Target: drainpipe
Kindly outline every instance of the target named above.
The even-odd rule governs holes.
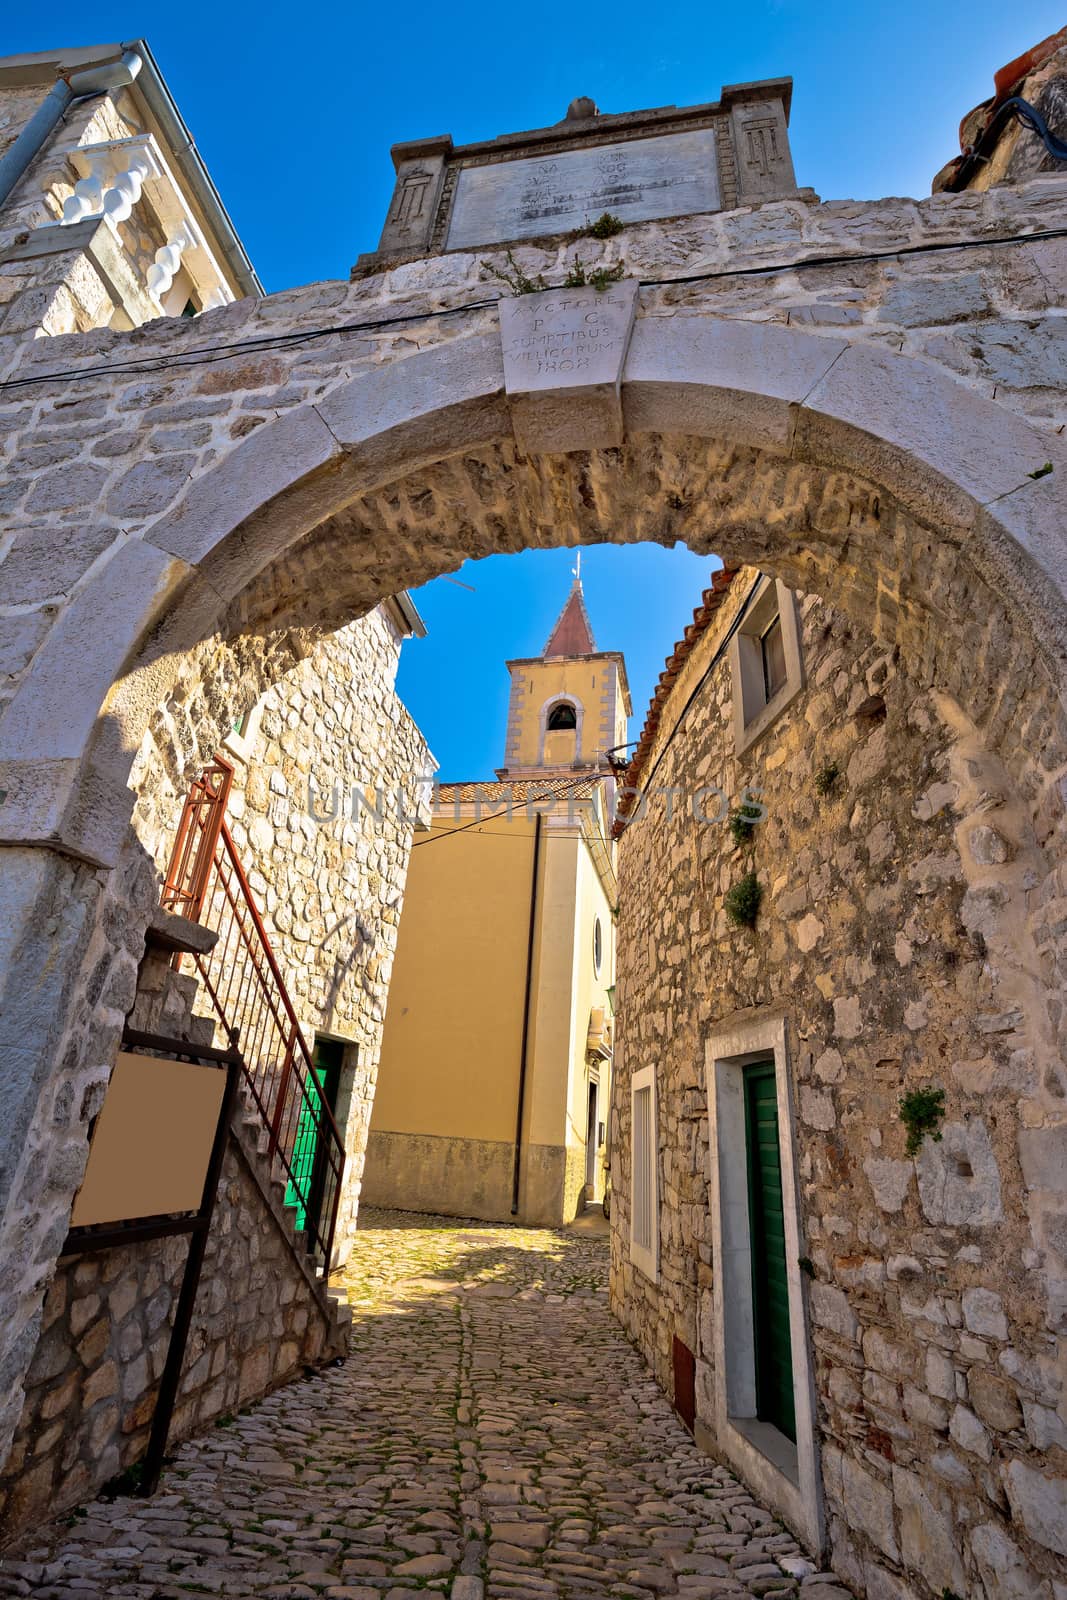
[[[517,1116],[513,1160],[513,1176],[511,1216],[517,1215],[519,1207],[521,1168],[521,1146],[524,1118],[534,960],[537,918],[539,870],[543,817],[539,811],[535,819],[535,825],[527,956],[518,1092]]]
[[[142,59],[136,51],[127,50],[119,61],[93,67],[59,78],[0,162],[0,207],[5,203],[68,110],[78,100],[109,94],[132,83],[141,69]]]

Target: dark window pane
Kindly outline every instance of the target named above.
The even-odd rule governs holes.
[[[576,726],[576,715],[574,707],[568,704],[562,703],[552,708],[548,718],[547,726],[550,731],[563,730],[574,730]]]
[[[786,683],[786,663],[780,616],[776,616],[761,638],[761,647],[765,694],[768,703]]]

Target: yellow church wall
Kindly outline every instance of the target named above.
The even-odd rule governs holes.
[[[499,1219],[510,1217],[535,823],[518,812],[510,823],[503,814],[444,838],[458,823],[451,816],[436,821],[431,844],[413,852],[389,1000],[361,1196],[367,1204]],[[589,852],[563,807],[562,815],[543,819],[520,1183],[520,1220],[556,1225],[576,1215],[584,1187],[588,1080],[585,1055],[590,1006],[604,1004],[611,960],[611,912]],[[599,913],[606,935],[602,978],[593,975],[593,923]],[[601,1069],[601,1108],[607,1105],[607,1073]]]
[[[511,1140],[514,1135],[525,988],[534,822],[526,817],[487,817],[483,823],[443,839],[458,824],[450,818],[438,818],[427,841],[413,849],[391,985],[371,1129],[489,1140]]]
[[[499,1220],[511,1217],[535,829],[519,803],[513,820],[501,811],[472,826],[472,807],[437,818],[431,844],[413,850],[393,975],[363,1180],[364,1202]],[[589,1081],[586,1051],[591,1008],[605,1005],[614,966],[610,894],[598,876],[597,861],[610,878],[606,843],[591,851],[581,810],[561,797],[542,819],[517,1218],[530,1223],[558,1224],[575,1217],[585,1192]],[[601,653],[508,662],[513,681],[503,776],[538,776],[549,789],[574,783],[573,762],[591,763],[605,747],[625,741],[629,698],[621,656]],[[580,729],[543,732],[544,711],[559,697],[575,704]],[[599,915],[605,943],[602,973],[594,974],[592,930]],[[607,1064],[601,1062],[597,1121],[606,1121],[609,1089]],[[595,1196],[603,1193],[603,1171],[597,1161]]]

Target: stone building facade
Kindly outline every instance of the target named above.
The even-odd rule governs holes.
[[[77,285],[101,283],[88,241],[35,227],[0,261],[0,420],[6,444],[0,506],[12,529],[0,563],[0,1037],[6,1098],[0,1141],[0,1450],[19,1428],[28,1373],[86,1156],[88,1127],[107,1084],[159,899],[156,839],[133,828],[136,758],[172,696],[199,674],[196,718],[177,736],[182,781],[224,741],[247,689],[256,700],[303,660],[320,637],[467,557],[548,544],[653,538],[752,563],[837,610],[941,706],[957,706],[1020,809],[1017,856],[988,870],[1020,867],[1029,945],[996,969],[1028,985],[1021,1028],[1033,1042],[1037,1088],[1025,1143],[1035,1188],[1024,1223],[993,1117],[986,1131],[1000,1179],[1005,1238],[1030,1228],[1034,1251],[1051,1251],[1063,1206],[1061,1165],[1043,1156],[1063,1135],[1058,1052],[1067,935],[1060,914],[1067,858],[1063,483],[1067,473],[1063,312],[1065,180],[1057,175],[919,201],[821,202],[802,189],[673,218],[634,218],[609,239],[581,239],[582,261],[628,279],[633,322],[618,339],[608,394],[613,444],[568,391],[545,391],[561,428],[551,452],[524,443],[486,263],[513,271],[500,244],[369,263],[353,277],[126,329],[108,292],[82,302]],[[1021,1443],[997,1479],[976,1454],[976,1496],[1001,1486],[1017,1517],[983,1536],[1045,1577],[1064,1477],[1051,1440],[1040,1463]],[[855,1572],[892,1595],[905,1528],[877,1521],[885,1481],[846,1453],[852,1522],[882,1529],[857,1537]],[[574,237],[546,234],[523,242],[512,259],[556,287],[574,270]],[[1048,1301],[1033,1297],[1034,1340],[1013,1342],[1033,1405],[1054,1414],[1039,1345]],[[930,1473],[908,1518],[936,1528]],[[812,1258],[827,1308],[845,1290]],[[984,1153],[960,1151],[961,1169],[989,1170]],[[29,166],[26,205],[39,204],[40,170]],[[853,1350],[851,1322],[840,1312],[841,1351]],[[19,263],[48,260],[41,285]],[[858,1001],[865,970],[839,998]]]
[[[908,657],[829,604],[743,569],[718,575],[667,668],[628,779],[631,816],[619,843],[620,923],[613,1197],[612,1305],[703,1443],[734,1466],[815,1547],[827,1537],[834,1567],[859,1593],[896,1600],[951,1594],[1052,1600],[1061,1593],[1067,1522],[1067,1258],[1061,1192],[1065,1164],[1058,996],[1043,987],[1038,941],[1063,915],[1059,878],[1046,890],[1048,827],[1035,829],[1028,801],[1055,782],[1036,757],[1030,774],[1013,776],[958,698],[916,677]],[[795,1418],[782,1418],[760,1393],[759,1238],[741,1100],[746,1062],[775,1062]],[[796,649],[770,705],[749,703],[743,656],[778,607]],[[652,1253],[636,1248],[634,1087],[648,1081],[654,1101]],[[943,1114],[910,1154],[901,1097],[930,1089],[943,1096]],[[730,894],[752,874],[762,896],[751,922],[730,919]]]

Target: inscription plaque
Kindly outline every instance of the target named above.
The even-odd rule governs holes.
[[[591,289],[555,289],[501,300],[499,305],[506,391],[511,400],[513,424],[517,440],[524,449],[551,452],[608,447],[620,443],[623,436],[620,383],[635,314],[638,284],[630,279],[601,292]]]
[[[715,134],[711,127],[481,166],[463,167],[459,173],[445,248],[452,249],[484,246],[503,239],[518,239],[568,231],[585,226],[607,211],[626,221],[650,220],[674,215],[712,212],[721,207]]]

